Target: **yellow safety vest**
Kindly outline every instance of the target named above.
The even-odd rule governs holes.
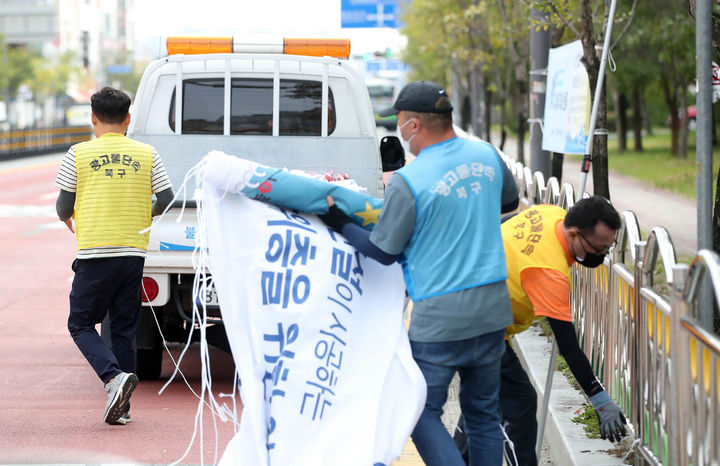
[[[74,213],[78,250],[109,245],[134,247],[147,250],[149,233],[139,234],[141,230],[145,229],[151,224],[151,198],[152,194],[151,179],[153,159],[151,146],[133,140],[117,133],[107,133],[99,138],[75,145],[77,177],[76,207]]]
[[[555,229],[558,222],[563,220],[566,214],[565,209],[552,205],[539,205],[527,209],[519,213],[514,217],[503,223],[501,228],[506,257],[508,272],[507,284],[510,296],[514,319],[514,324],[508,327],[506,333],[510,335],[521,332],[527,328],[536,317],[534,313],[532,303],[522,287],[521,282],[521,272],[527,268],[545,268],[560,271],[570,281],[570,268],[567,263],[565,251],[556,234]]]

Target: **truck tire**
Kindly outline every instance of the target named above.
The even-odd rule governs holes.
[[[136,361],[136,374],[140,379],[147,380],[151,380],[160,378],[162,367],[162,362],[164,350],[162,339],[156,327],[153,317],[149,314],[149,310],[142,308],[140,320],[136,337],[137,344]],[[101,324],[101,337],[111,350],[112,348],[110,337],[110,328],[107,314]]]
[[[136,373],[140,379],[146,380],[159,379],[162,369],[162,362],[164,350],[163,341],[152,312],[149,308],[144,307],[141,310],[136,337],[137,350],[136,357]],[[158,319],[161,326],[163,321],[161,310],[157,310]]]
[[[136,357],[136,373],[139,379],[146,380],[152,380],[160,378],[162,369],[163,351],[163,347],[161,343],[150,349],[138,349]]]

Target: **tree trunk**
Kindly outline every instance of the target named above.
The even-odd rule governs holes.
[[[564,158],[564,154],[562,153],[553,152],[551,160],[551,176],[557,178],[559,184],[562,184],[563,164]]]
[[[520,108],[522,105],[521,100],[523,100],[520,95],[515,95],[513,98],[514,102],[514,106],[516,110],[517,126],[517,145],[516,150],[517,156],[517,160],[525,165],[526,165],[524,154],[524,124],[527,117],[523,118],[522,110]]]
[[[647,106],[647,100],[644,96],[641,96],[642,114],[643,122],[645,126],[645,131],[648,136],[653,136],[652,122],[650,121],[649,112]]]
[[[594,195],[598,195],[610,200],[609,183],[607,132],[603,134],[593,136],[592,161]],[[607,106],[605,92],[605,84],[600,89],[601,95],[598,110],[596,125],[596,130],[607,128]]]
[[[712,44],[716,52],[720,54],[720,25],[713,17],[712,26]],[[694,20],[696,17],[696,0],[687,0],[688,6],[689,11]]]
[[[470,75],[471,114],[471,122],[472,134],[479,137],[481,136],[483,131],[482,110],[484,103],[482,102],[482,98],[484,87],[484,77],[479,65],[472,65]]]
[[[485,138],[484,138],[487,142],[491,143],[491,134],[492,102],[493,92],[489,89],[489,84],[486,80],[485,92],[484,111],[484,122]]]
[[[525,165],[524,150],[524,139],[527,127],[528,111],[527,81],[524,79],[518,79],[516,95],[514,97],[517,114],[517,148],[518,160]]]
[[[595,93],[599,76],[601,51],[596,50],[596,44],[603,41],[604,32],[600,34],[596,43],[594,32],[592,9],[589,0],[580,0],[580,20],[582,32],[581,40],[583,48],[583,54],[582,61],[588,74],[592,100],[594,101]],[[607,140],[607,133],[596,136],[592,134],[588,137],[593,137],[592,158],[592,165],[594,194],[610,199],[608,177]],[[595,131],[607,130],[607,111],[605,89],[604,85],[600,88],[601,96],[600,95]],[[582,192],[577,194],[582,197]]]
[[[713,250],[720,251],[720,170],[719,168],[716,180],[716,193],[714,203],[713,215],[712,232]]]
[[[461,128],[465,131],[469,131],[471,126],[471,100],[469,96],[465,95],[462,100],[461,117]]]
[[[627,141],[626,137],[627,127],[627,98],[625,93],[621,92],[616,93],[616,128],[618,139],[618,151],[621,153],[627,151]]]
[[[688,155],[689,122],[687,108],[687,97],[684,90],[680,92],[680,115],[679,140],[677,157],[680,158],[687,159]],[[687,86],[681,86],[683,90]]]
[[[633,88],[632,94],[633,118],[633,125],[634,147],[634,151],[643,151],[642,142],[642,119],[641,98],[639,86],[636,84]]]
[[[716,180],[716,189],[712,221],[712,245],[713,249],[716,253],[720,253],[720,170],[719,168]],[[718,303],[715,301],[715,308],[713,328],[716,333],[720,333],[720,312],[718,312]]]
[[[662,74],[661,83],[663,92],[670,114],[671,145],[671,154],[677,158],[679,145],[678,142],[678,132],[680,124],[678,116],[678,112],[677,95],[674,89],[671,91],[669,82],[666,76]]]
[[[716,124],[717,118],[715,112],[714,106],[713,105],[711,113],[712,121],[711,127],[712,137],[712,144],[713,146],[717,145],[718,140],[717,139],[717,135]]]
[[[500,107],[500,121],[501,137],[501,141],[499,146],[500,150],[504,150],[504,147],[506,136],[507,112],[505,99],[504,98]]]

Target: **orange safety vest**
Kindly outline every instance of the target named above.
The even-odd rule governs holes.
[[[569,282],[571,281],[570,268],[567,263],[566,255],[562,245],[556,234],[555,229],[558,222],[563,220],[566,214],[565,210],[557,206],[551,205],[539,205],[524,210],[509,220],[503,223],[501,228],[508,272],[507,284],[510,296],[514,319],[514,323],[508,327],[506,333],[510,335],[521,332],[527,328],[536,317],[534,313],[532,303],[522,287],[521,280],[522,271],[531,267],[557,270],[565,275]]]

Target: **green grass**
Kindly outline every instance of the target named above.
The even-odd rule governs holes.
[[[636,178],[660,188],[669,190],[691,198],[696,198],[697,191],[696,182],[696,165],[695,132],[690,132],[688,144],[688,159],[680,159],[671,155],[671,134],[669,128],[655,128],[653,136],[643,135],[643,152],[632,151],[633,141],[630,133],[627,142],[628,150],[620,154],[617,149],[617,137],[611,134],[608,144],[608,152],[609,168],[622,174]],[[714,154],[713,161],[713,170],[716,171],[720,160],[720,152]],[[715,188],[715,174],[713,174],[713,192]]]
[[[591,404],[584,404],[582,410],[578,410],[577,415],[571,419],[574,423],[583,424],[583,428],[586,433],[587,437],[592,439],[596,438],[600,438],[599,422],[595,412],[595,410]]]

